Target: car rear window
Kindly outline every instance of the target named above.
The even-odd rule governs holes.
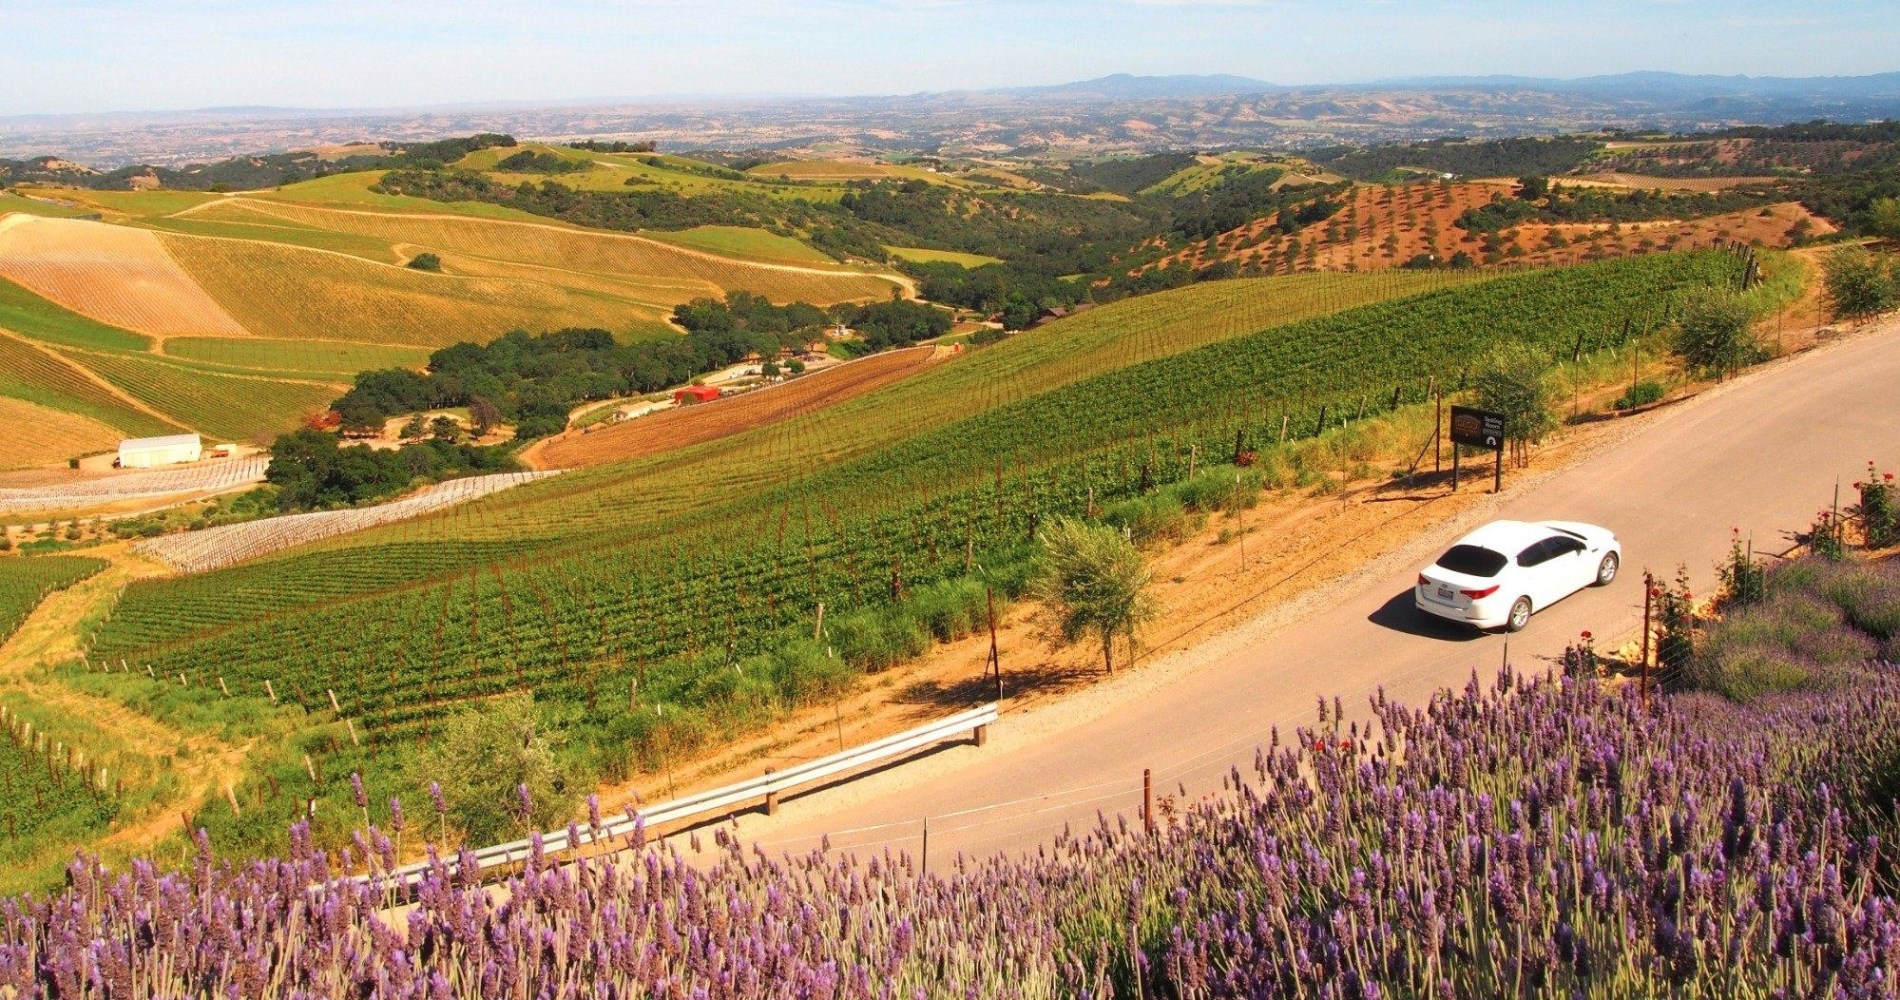
[[[1454,546],[1438,559],[1436,565],[1450,571],[1476,577],[1493,577],[1509,562],[1504,554],[1480,546],[1461,544]]]

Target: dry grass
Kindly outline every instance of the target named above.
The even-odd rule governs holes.
[[[0,425],[10,429],[0,436],[0,468],[10,469],[38,466],[61,462],[70,457],[113,448],[124,435],[121,431],[93,419],[7,397],[0,397]]]
[[[754,263],[632,235],[575,229],[554,225],[440,215],[363,213],[308,206],[253,202],[247,207],[298,223],[473,257],[617,277],[688,281],[727,290],[743,289],[781,301],[801,300],[821,305],[888,296],[891,284],[886,280],[840,267]]]
[[[515,328],[538,330],[570,325],[624,328],[630,318],[630,305],[533,280],[440,275],[279,244],[168,235],[163,236],[192,277],[260,336],[439,347],[465,340],[485,341]]]
[[[158,236],[146,231],[91,221],[10,216],[0,222],[0,273],[50,301],[109,325],[160,336],[190,334],[241,336],[248,332],[210,296],[173,259]]]

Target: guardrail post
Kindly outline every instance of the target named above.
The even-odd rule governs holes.
[[[765,797],[765,810],[767,815],[771,816],[776,814],[779,802],[779,793],[776,788],[769,788]],[[774,772],[768,768],[765,773],[768,780]]]
[[[975,746],[982,747],[987,743],[988,727],[987,723],[975,727],[973,733]]]

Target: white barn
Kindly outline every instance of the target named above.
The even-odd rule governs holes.
[[[167,465],[198,461],[202,454],[202,443],[200,435],[193,433],[149,438],[122,440],[118,448],[118,466],[122,468],[151,468]]]

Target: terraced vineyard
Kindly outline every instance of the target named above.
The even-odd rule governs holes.
[[[492,331],[495,335],[517,328],[541,329],[555,315],[572,324],[616,329],[657,319],[659,307],[582,294],[552,284],[517,278],[466,278],[428,273],[351,257],[278,244],[168,235],[160,237],[176,247],[185,270],[252,332],[277,339],[320,339],[437,348],[468,339],[471,331]]]
[[[65,309],[11,281],[0,280],[0,328],[44,343],[89,349],[116,351],[141,351],[149,349],[153,339],[101,323]]]
[[[67,587],[99,572],[108,565],[104,560],[63,555],[0,558],[0,643],[5,643],[47,595]]]
[[[62,357],[0,332],[0,394],[43,406],[80,415],[119,429],[133,436],[161,435],[182,430],[180,425],[145,412]]]
[[[835,264],[761,264],[726,255],[689,252],[674,244],[683,241],[572,227],[544,221],[529,223],[432,213],[390,214],[249,200],[216,207],[219,215],[236,212],[259,213],[322,229],[352,233],[491,260],[601,274],[699,282],[701,290],[742,289],[779,301],[805,301],[820,304],[889,296],[891,282]]]
[[[142,357],[113,354],[88,354],[73,357],[140,402],[210,435],[237,440],[291,430],[305,414],[320,413],[346,386],[332,382],[292,382],[248,375],[216,375]]]
[[[429,352],[424,348],[358,343],[345,341],[303,340],[289,341],[254,338],[172,338],[165,343],[166,356],[240,369],[285,369],[345,380],[355,372],[394,367],[419,367],[426,362]]]
[[[1089,497],[1103,505],[1184,476],[1191,451],[1212,459],[1241,440],[1268,450],[1286,420],[1296,437],[1314,433],[1322,407],[1336,420],[1421,398],[1431,376],[1453,384],[1473,353],[1501,340],[1520,340],[1562,354],[1614,345],[1626,319],[1652,318],[1683,289],[1737,279],[1740,263],[1728,254],[1661,255],[1560,271],[1522,274],[1276,327],[1082,379],[1052,391],[993,401],[965,421],[920,427],[908,439],[851,461],[792,469],[774,486],[731,495],[703,490],[692,514],[640,517],[634,508],[649,495],[637,464],[565,476],[460,508],[457,519],[427,518],[380,532],[354,549],[285,556],[196,578],[136,585],[95,641],[101,655],[154,663],[162,673],[243,678],[249,691],[267,678],[309,708],[326,688],[381,741],[425,727],[443,705],[523,686],[576,708],[576,726],[664,728],[652,714],[595,709],[597,691],[622,691],[638,676],[644,703],[702,708],[714,721],[769,693],[770,677],[750,682],[707,666],[767,655],[823,601],[834,616],[887,603],[896,587],[922,588],[1007,555],[1050,515],[1079,512]],[[304,606],[294,594],[349,594],[348,578],[375,568],[386,583],[360,584],[360,597]],[[480,538],[495,539],[485,561],[455,562]],[[425,552],[435,569],[402,566]],[[720,725],[685,714],[675,725]]]
[[[336,383],[284,381],[253,376],[213,374],[136,356],[87,353],[72,356],[134,398],[214,437],[241,440],[293,429],[304,415],[323,411],[347,386]]]
[[[125,435],[120,430],[87,417],[0,395],[0,426],[11,428],[30,428],[32,432],[0,434],[0,469],[23,468],[53,464],[73,456],[104,451],[113,448]]]

